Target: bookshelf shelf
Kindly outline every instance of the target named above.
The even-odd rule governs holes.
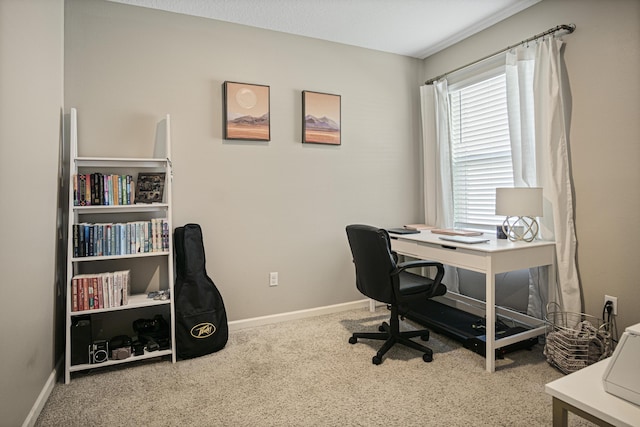
[[[140,253],[121,255],[95,256],[73,257],[72,261],[77,263],[86,262],[91,262],[109,260],[127,259],[138,258],[154,257],[161,256],[169,256],[171,253],[168,251],[161,252],[154,252]]]
[[[173,287],[173,254],[171,197],[172,185],[172,166],[170,158],[170,118],[168,114],[158,127],[159,137],[149,152],[164,151],[164,155],[147,158],[78,157],[78,122],[76,108],[70,111],[70,130],[69,189],[65,353],[65,383],[71,382],[71,373],[160,357],[169,356],[172,362],[176,362]],[[145,346],[144,354],[120,359],[112,358],[111,349],[106,350],[107,360],[91,360],[90,349],[94,344],[106,345],[112,338],[125,335]],[[155,350],[145,333],[138,337],[133,325],[135,321],[154,319],[159,317],[169,326],[168,336],[157,337],[162,350]],[[134,186],[140,174],[157,176],[151,197],[142,200],[155,203],[134,203]],[[153,291],[168,291],[169,299],[149,299],[148,294]]]
[[[77,157],[73,160],[77,167],[101,168],[99,167],[119,168],[162,168],[169,158],[117,158],[95,157]]]
[[[165,300],[156,300],[148,298],[147,294],[138,294],[129,296],[129,300],[127,305],[98,309],[74,311],[71,311],[70,316],[83,316],[89,314],[129,310],[160,305],[164,305],[172,303],[169,299]]]
[[[114,214],[120,213],[157,212],[160,210],[165,210],[169,209],[169,205],[166,203],[154,203],[152,204],[115,205],[103,205],[81,206],[73,206],[72,209],[79,215],[87,215],[103,213]]]
[[[139,356],[132,356],[128,358],[119,360],[110,359],[104,362],[95,364],[84,364],[74,365],[70,367],[70,372],[76,372],[80,371],[96,369],[104,367],[128,363],[159,357],[167,356],[171,356],[173,352],[172,350],[164,350],[152,351],[150,352],[145,350],[144,354]]]

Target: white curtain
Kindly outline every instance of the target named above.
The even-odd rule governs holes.
[[[447,81],[443,79],[431,85],[421,86],[422,118],[423,130],[424,200],[425,218],[426,224],[432,225],[442,228],[449,228],[453,226],[453,200],[449,132],[449,102]]]
[[[569,165],[565,117],[566,113],[562,91],[562,65],[560,55],[561,41],[550,38],[538,42],[533,46],[521,46],[506,54],[506,69],[508,106],[515,186],[543,187],[544,205],[540,236],[544,239],[556,241],[556,255],[557,283],[552,283],[550,288],[556,291],[549,296],[544,273],[537,269],[532,269],[531,274],[528,313],[537,317],[544,316],[546,303],[550,300],[558,302],[563,311],[581,312],[581,299],[576,264],[576,242],[573,215],[573,203]]]
[[[576,261],[576,250],[577,242],[575,231],[572,184],[570,171],[566,124],[568,115],[567,106],[564,101],[562,80],[563,68],[560,51],[563,42],[550,38],[540,43],[537,48],[534,79],[536,137],[536,159],[538,184],[544,188],[544,215],[541,222],[541,234],[544,239],[555,240],[557,268],[558,294],[550,296],[557,300],[563,310],[578,313],[582,311],[581,293]]]
[[[505,71],[507,90],[507,104],[509,120],[509,129],[515,187],[537,187],[536,165],[535,116],[533,83],[536,60],[536,47],[521,46],[506,53]],[[549,300],[549,287],[555,287],[555,283],[549,284],[547,278],[547,267],[529,269],[529,286],[527,310],[527,314],[542,319],[546,314],[546,306]]]
[[[535,49],[522,46],[514,50],[509,51],[506,55],[505,68],[507,91],[507,104],[509,120],[509,128],[515,187],[537,187],[536,171],[534,103],[533,82],[535,63]]]
[[[430,85],[421,85],[421,99],[423,135],[423,176],[425,223],[441,228],[453,228],[453,196],[450,147],[449,138],[449,107],[448,84],[447,79],[442,79]],[[443,280],[450,291],[459,292],[459,283],[457,269],[445,265],[445,276]]]

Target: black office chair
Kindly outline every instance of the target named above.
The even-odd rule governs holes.
[[[380,340],[386,340],[372,360],[373,364],[381,365],[383,356],[396,342],[423,352],[423,361],[432,362],[433,354],[431,349],[409,339],[418,336],[424,341],[429,340],[429,330],[399,332],[399,316],[406,314],[405,303],[412,300],[423,300],[445,294],[448,289],[441,282],[445,270],[441,263],[426,261],[414,261],[397,264],[397,254],[391,250],[389,235],[386,230],[366,225],[348,225],[346,231],[356,270],[356,285],[359,291],[369,298],[385,303],[390,307],[391,312],[390,323],[383,322],[378,333],[361,332],[355,333],[349,338],[349,343],[355,344],[358,338]],[[415,267],[437,267],[435,279],[420,276],[404,270]]]

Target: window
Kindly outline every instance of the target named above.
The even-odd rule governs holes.
[[[461,228],[476,228],[489,230],[502,223],[503,218],[495,216],[495,187],[513,187],[513,171],[508,122],[505,73],[502,69],[496,74],[471,81],[461,82],[450,87],[449,91],[451,114],[451,159],[454,205],[454,226]]]

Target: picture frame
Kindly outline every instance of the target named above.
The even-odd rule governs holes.
[[[140,172],[138,175],[136,185],[135,198],[134,203],[162,203],[163,201],[166,172]]]
[[[341,145],[341,96],[339,95],[304,90],[302,94],[302,143],[308,143],[337,145]]]
[[[232,140],[270,141],[270,87],[265,85],[253,84],[225,81],[223,85],[224,103],[224,139]]]

